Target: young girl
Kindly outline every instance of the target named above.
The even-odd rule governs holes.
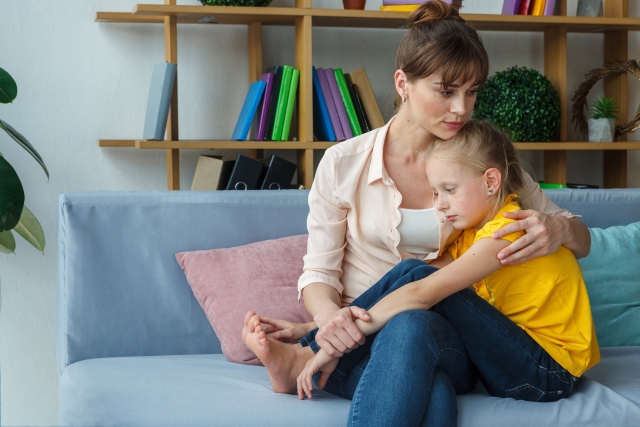
[[[359,328],[367,335],[377,332],[398,313],[414,309],[435,311],[449,321],[463,342],[468,357],[476,368],[485,387],[491,395],[531,401],[553,401],[570,396],[583,372],[599,362],[599,352],[586,289],[579,266],[571,251],[563,247],[551,255],[536,258],[521,264],[502,266],[497,257],[500,250],[522,235],[522,230],[499,239],[491,238],[494,232],[515,220],[504,218],[503,213],[519,210],[517,193],[522,189],[522,174],[515,149],[505,134],[484,122],[470,121],[452,140],[434,142],[426,152],[428,181],[433,189],[434,204],[441,222],[448,221],[462,233],[433,264],[440,270],[417,260],[407,260],[395,267],[376,284],[380,297],[369,309],[370,321],[356,321]],[[339,361],[320,350],[307,363],[297,379],[299,395],[312,397],[312,376],[321,371],[318,388],[322,388]],[[455,406],[455,390],[450,390],[450,396],[437,396]],[[348,369],[342,362],[337,371]]]

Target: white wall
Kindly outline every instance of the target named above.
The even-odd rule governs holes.
[[[57,259],[57,197],[62,192],[94,190],[162,190],[166,188],[165,152],[97,148],[97,139],[129,139],[141,137],[151,66],[164,60],[162,26],[94,23],[95,11],[131,11],[135,0],[3,0],[0,27],[0,66],[10,72],[18,82],[19,94],[13,105],[0,106],[0,116],[29,138],[44,158],[52,177],[48,183],[40,167],[8,138],[0,134],[0,150],[22,176],[28,205],[43,225],[48,241],[44,256],[20,239],[16,256],[0,256],[1,303],[0,319],[1,425],[57,425],[58,387],[54,342]],[[180,137],[199,139],[228,139],[245,95],[247,78],[246,31],[242,26],[193,25],[179,28]],[[392,82],[394,55],[403,31],[321,29],[314,29],[314,64],[323,67],[343,67],[346,71],[365,66],[383,110],[390,113],[393,91]],[[490,55],[492,72],[518,64],[542,70],[542,36],[516,33],[482,33]],[[587,70],[601,66],[601,35],[570,35],[569,90],[572,94]],[[294,61],[292,28],[265,28],[265,66]],[[601,153],[570,153],[569,181],[601,184]],[[181,151],[181,187],[189,188],[199,152]],[[501,0],[465,0],[465,12],[500,11]],[[629,155],[629,186],[640,187],[640,154]],[[629,116],[633,116],[640,101],[638,81],[630,77]],[[632,35],[629,57],[638,57],[639,34]],[[340,7],[338,0],[314,0],[314,7]],[[541,175],[539,153],[528,157],[535,172]],[[640,16],[640,6],[630,1],[630,16]],[[367,9],[378,9],[382,0],[368,0]],[[274,5],[292,5],[294,0],[274,0]],[[179,0],[178,4],[198,4],[197,0]],[[294,153],[280,152],[289,157]]]

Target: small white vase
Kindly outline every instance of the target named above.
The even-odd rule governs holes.
[[[615,119],[606,119],[604,118],[598,119],[588,118],[588,124],[589,142],[612,142],[614,137],[615,125]]]

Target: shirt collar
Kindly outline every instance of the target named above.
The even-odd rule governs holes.
[[[381,127],[376,136],[372,153],[372,156],[369,169],[367,184],[369,184],[381,178],[386,183],[388,183],[389,179],[388,175],[384,167],[383,156],[385,140],[391,123],[392,123],[395,117],[394,115],[385,126]]]

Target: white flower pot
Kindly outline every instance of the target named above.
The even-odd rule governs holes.
[[[607,119],[603,118],[599,119],[588,118],[588,124],[589,142],[612,142],[614,137],[615,127],[615,119]]]

